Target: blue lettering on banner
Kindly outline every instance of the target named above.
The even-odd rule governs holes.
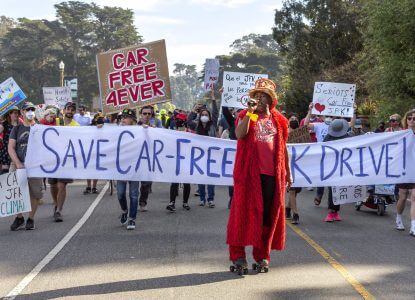
[[[364,161],[363,150],[367,147],[357,147],[356,149],[360,150],[359,151],[359,173],[355,174],[356,177],[366,177],[370,175],[366,173],[364,173],[364,167],[363,165]]]
[[[158,169],[160,173],[163,173],[163,171],[161,167],[160,162],[158,158],[158,155],[163,151],[164,147],[164,143],[160,140],[154,140],[153,147],[153,163],[152,168],[153,166],[153,172],[155,172],[155,165],[157,161],[157,163]],[[162,148],[158,149],[157,145],[160,145],[161,147]]]
[[[177,139],[176,142],[176,170],[175,172],[176,176],[180,174],[180,160],[184,160],[185,158],[185,157],[181,155],[181,149],[180,144],[183,143],[190,143],[192,142],[188,139]]]
[[[330,178],[335,172],[337,168],[339,160],[339,151],[336,149],[330,146],[324,145],[321,146],[322,150],[322,156],[320,164],[320,177],[321,181],[324,181]],[[326,148],[333,150],[335,154],[335,161],[333,169],[331,170],[327,176],[324,176],[325,172],[325,166]]]
[[[78,139],[79,144],[81,151],[82,158],[83,160],[83,164],[84,168],[88,168],[87,167],[91,158],[92,151],[94,144],[95,141],[93,140],[91,141],[90,146],[89,148],[87,157],[85,157],[85,154],[83,145],[81,139]]]
[[[197,161],[198,161],[203,157],[205,152],[202,148],[198,147],[192,147],[191,151],[190,168],[190,175],[193,175],[194,173],[194,168],[196,168],[198,170],[199,174],[203,175],[204,173],[202,169],[201,169],[199,165],[197,165]],[[199,156],[195,157],[196,150],[200,151],[199,152]]]
[[[340,172],[340,176],[343,177],[343,166],[347,166],[346,167],[349,171],[352,176],[354,174],[352,169],[350,165],[346,162],[351,158],[353,152],[351,149],[347,148],[343,148],[341,154]],[[345,158],[344,156],[346,151],[347,153],[348,151],[348,156]]]
[[[399,175],[390,174],[389,172],[389,161],[394,159],[393,157],[389,156],[389,147],[391,146],[395,146],[399,144],[396,142],[393,143],[387,143],[386,146],[386,177],[393,177],[398,178],[401,176]]]
[[[69,139],[69,141],[66,153],[64,157],[63,164],[62,162],[62,167],[65,167],[67,160],[70,157],[72,157],[74,165],[73,163],[73,165],[76,170],[77,166],[77,163],[75,151],[73,144],[71,139]],[[69,154],[70,150],[72,154]]]
[[[215,173],[211,172],[211,164],[216,162],[217,161],[211,158],[212,152],[212,150],[221,150],[221,148],[219,147],[209,147],[208,149],[207,166],[207,175],[210,177],[220,177],[220,174]]]
[[[294,182],[295,182],[296,175],[296,171],[298,171],[307,181],[307,182],[311,184],[312,182],[309,176],[298,166],[297,161],[298,161],[307,153],[310,148],[310,146],[307,146],[301,154],[300,154],[297,159],[297,151],[295,146],[293,146],[291,147],[292,151],[291,166],[291,170]]]
[[[107,139],[98,139],[97,142],[97,147],[96,164],[96,169],[100,171],[104,171],[108,169],[104,167],[101,167],[100,160],[101,157],[105,157],[108,155],[100,153],[100,143],[105,143],[110,141]]]
[[[129,135],[134,139],[135,137],[133,133],[127,130],[121,132],[118,138],[116,156],[116,167],[119,173],[123,174],[127,174],[130,170],[131,169],[131,165],[129,165],[127,169],[123,170],[122,168],[121,170],[120,160],[121,142],[124,134],[128,134]]]
[[[57,152],[46,143],[46,133],[47,135],[48,131],[52,131],[55,132],[59,137],[59,133],[55,128],[51,127],[46,129],[45,130],[42,135],[42,142],[45,148],[47,149],[51,152],[56,156],[56,163],[54,168],[50,170],[46,170],[42,164],[40,164],[40,167],[43,172],[50,174],[56,172],[59,167],[60,163],[60,158]]]
[[[228,174],[227,172],[226,174],[226,166],[228,165],[232,165],[233,163],[233,161],[228,160],[228,153],[231,152],[236,152],[236,149],[234,148],[224,148],[224,152],[222,162],[222,168],[221,166],[222,173],[222,177],[227,177],[231,178],[233,175],[232,173]]]
[[[375,172],[376,175],[378,175],[381,167],[383,154],[385,149],[385,145],[382,145],[380,154],[378,160],[377,164],[376,165],[375,157],[374,153],[371,147],[370,146],[368,147],[371,157],[371,158]]]
[[[143,159],[147,160],[148,167],[148,171],[151,172],[151,165],[150,161],[149,152],[147,141],[144,141],[141,149],[139,157],[136,164],[135,172],[137,172],[140,167],[141,161]]]

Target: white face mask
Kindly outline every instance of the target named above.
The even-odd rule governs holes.
[[[206,123],[209,122],[209,117],[207,116],[201,116],[200,119],[202,123]]]
[[[25,115],[28,120],[32,120],[35,116],[35,112],[31,111],[27,111],[25,114]]]

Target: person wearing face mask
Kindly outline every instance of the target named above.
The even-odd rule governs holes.
[[[28,140],[29,138],[31,126],[35,125],[35,113],[36,107],[30,102],[25,102],[22,108],[23,124],[19,124],[13,127],[10,137],[8,147],[8,152],[12,161],[10,167],[10,171],[14,171],[17,169],[23,169],[25,168],[24,164],[27,151]],[[42,197],[42,180],[39,178],[28,178],[29,193],[32,209],[28,216],[25,227],[26,230],[31,230],[35,229],[34,218],[39,202]],[[15,219],[10,228],[12,231],[16,231],[24,226],[25,222],[23,214],[18,214]]]
[[[63,222],[62,214],[62,210],[66,199],[66,192],[67,184],[73,182],[73,179],[62,178],[56,179],[58,178],[49,178],[48,182],[50,185],[50,189],[52,198],[55,205],[54,206],[53,217],[55,222]],[[76,111],[76,104],[72,102],[67,102],[64,107],[63,113],[64,113],[63,119],[59,119],[59,126],[80,126],[73,118]]]
[[[168,206],[165,208],[170,212],[175,212],[176,210],[175,204],[176,198],[179,194],[179,183],[172,183],[170,189],[170,202]],[[187,123],[186,125],[187,118],[186,114],[182,113],[178,113],[176,116],[176,123],[177,131],[186,132],[188,132],[187,127]],[[191,188],[190,184],[186,183],[183,183],[183,203],[182,207],[189,212],[190,208],[188,202],[190,194]]]
[[[219,113],[213,89],[212,88],[211,93],[212,113],[206,108],[201,107],[200,112],[196,118],[192,123],[196,123],[195,134],[213,137],[217,137],[217,126],[216,128]],[[208,195],[206,200],[206,185],[202,184],[198,184],[198,189],[200,200],[200,206],[205,206],[207,199],[209,209],[215,207],[214,199],[215,193],[215,185],[207,185],[207,191]]]
[[[269,265],[271,249],[276,250],[283,250],[285,245],[285,190],[291,186],[291,175],[286,144],[288,139],[288,121],[276,108],[278,101],[275,83],[271,80],[262,78],[257,80],[254,88],[249,91],[248,109],[239,113],[235,132],[238,140],[233,172],[234,186],[234,194],[230,211],[227,229],[227,243],[229,247],[229,258],[232,262],[231,271],[237,269],[239,274],[247,272],[247,264],[245,246],[253,246],[253,255],[256,262],[253,267],[258,273],[267,272]]]
[[[286,219],[291,219],[291,223],[294,224],[299,224],[299,216],[297,208],[296,198],[297,194],[301,192],[302,189],[298,187],[291,187],[288,191],[288,200],[286,206],[285,212],[286,216]],[[300,127],[300,125],[298,119],[296,115],[294,115],[289,118],[289,124],[288,133],[289,133],[296,129]],[[290,213],[292,212],[293,214]]]
[[[13,106],[5,115],[5,119],[0,125],[0,134],[2,134],[2,144],[0,148],[0,167],[1,165],[0,175],[3,174],[8,173],[11,161],[10,157],[8,153],[8,148],[9,138],[13,127],[18,125],[19,123],[20,110],[17,106]]]

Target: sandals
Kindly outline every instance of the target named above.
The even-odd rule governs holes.
[[[315,197],[314,199],[314,203],[317,207],[318,206],[321,204],[321,199],[320,199],[317,197]]]

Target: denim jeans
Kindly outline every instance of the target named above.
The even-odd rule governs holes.
[[[140,181],[117,181],[117,194],[118,198],[121,208],[124,212],[127,211],[129,212],[129,218],[133,220],[137,219],[136,218],[138,204],[139,186]],[[126,192],[127,182],[129,185],[130,209],[128,209],[126,196]]]
[[[215,186],[213,185],[207,185],[208,196],[207,201],[214,201],[215,191]],[[199,183],[198,187],[200,196],[200,201],[205,202],[206,202],[206,185],[200,185]]]
[[[324,195],[324,193],[325,187],[317,187],[316,193],[316,197],[319,197],[317,198],[322,199]]]

